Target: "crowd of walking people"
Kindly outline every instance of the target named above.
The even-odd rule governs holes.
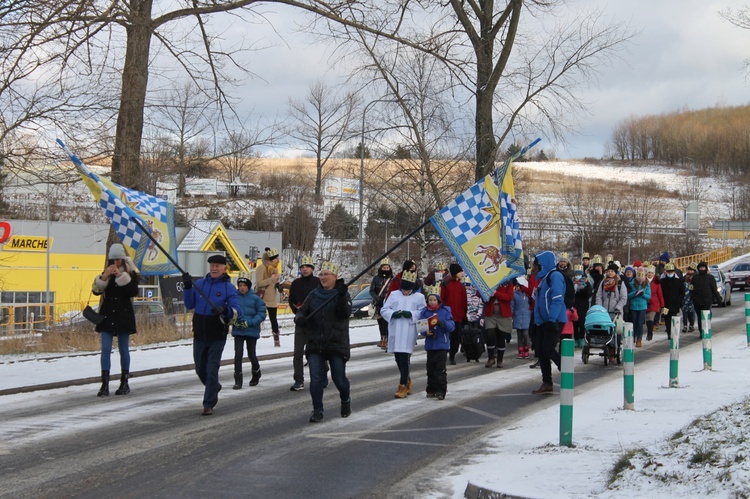
[[[414,393],[410,359],[421,337],[427,354],[425,395],[443,401],[448,393],[448,366],[455,365],[457,355],[462,351],[468,360],[478,360],[486,349],[485,368],[503,369],[515,330],[517,360],[536,359],[529,367],[540,368],[542,384],[531,393],[538,395],[553,393],[552,364],[560,368],[560,341],[565,338],[573,339],[577,348],[586,347],[586,314],[594,304],[604,309],[613,321],[632,322],[635,348],[652,339],[663,322],[667,339],[672,337],[671,317],[683,316],[682,333],[701,329],[700,311],[709,310],[714,300],[722,300],[706,262],[690,263],[683,274],[664,252],[654,264],[638,260],[624,265],[610,256],[584,254],[573,265],[567,253],[541,252],[531,259],[527,274],[506,281],[485,302],[459,263],[440,263],[421,280],[414,261],[406,259],[400,272],[394,274],[389,257],[382,259],[369,287],[373,317],[377,321],[381,348],[393,355],[399,376],[395,398],[402,399]],[[230,330],[234,340],[234,390],[243,388],[243,359],[246,350],[251,367],[249,386],[257,386],[262,373],[255,349],[263,320],[270,318],[275,345],[279,346],[279,327],[276,319],[278,271],[278,250],[267,248],[253,289],[250,274],[241,273],[233,285],[224,255],[208,257],[209,274],[195,281],[189,273],[182,276],[185,307],[193,312],[193,349],[196,374],[204,386],[203,415],[212,416],[222,387],[218,380],[221,357]],[[305,389],[304,365],[309,369],[309,388],[313,410],[308,421],[315,423],[324,420],[323,393],[328,384],[328,372],[339,393],[341,417],[348,417],[352,411],[346,364],[350,357],[349,320],[352,309],[350,293],[339,273],[339,265],[329,261],[323,262],[316,277],[313,257],[301,257],[298,276],[289,288],[289,305],[294,315],[293,392]],[[96,327],[102,338],[102,385],[98,396],[108,396],[111,343],[118,336],[122,375],[118,396],[130,393],[128,339],[136,331],[130,298],[137,293],[137,276],[121,245],[112,245],[106,269],[94,280],[92,292],[103,297],[104,320]]]

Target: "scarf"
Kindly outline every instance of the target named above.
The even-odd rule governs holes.
[[[429,311],[433,312],[437,311],[440,307],[440,305],[439,303],[433,307],[428,304],[427,303],[426,307]]]
[[[605,277],[602,282],[602,286],[604,291],[607,292],[612,292],[616,291],[617,277]]]

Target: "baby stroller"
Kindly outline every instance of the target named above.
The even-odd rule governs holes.
[[[622,363],[622,355],[620,343],[617,338],[616,329],[615,325],[606,309],[598,305],[593,305],[589,310],[585,318],[585,344],[582,350],[582,359],[584,364],[587,364],[590,356],[595,355],[591,353],[592,349],[602,349],[601,353],[596,354],[603,357],[605,366],[608,364],[611,358],[615,359],[618,365]]]

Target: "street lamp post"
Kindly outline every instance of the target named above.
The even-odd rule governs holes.
[[[359,272],[362,272],[364,268],[363,255],[363,242],[364,238],[363,225],[363,216],[364,212],[363,205],[363,199],[364,193],[363,189],[364,185],[364,153],[365,119],[368,109],[373,105],[380,102],[398,102],[392,99],[377,99],[368,103],[365,107],[362,114],[361,142],[360,143],[360,166],[359,189],[359,220],[358,243],[357,267]]]

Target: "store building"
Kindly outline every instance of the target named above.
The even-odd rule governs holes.
[[[37,328],[46,324],[46,313],[53,322],[65,314],[77,313],[88,303],[95,304],[99,299],[91,295],[91,282],[96,273],[101,272],[106,262],[106,244],[110,225],[39,221],[7,220],[0,223],[0,334]],[[219,221],[196,221],[189,227],[177,227],[178,261],[181,267],[195,276],[203,276],[208,270],[206,259],[210,254],[221,253],[229,260],[228,271],[232,276],[241,271],[248,271],[254,266],[249,260],[254,248],[261,252],[266,247],[281,248],[281,232],[257,232],[226,230]],[[159,276],[143,279],[140,292],[143,299],[162,300],[164,286]],[[177,282],[175,276],[168,281]]]

